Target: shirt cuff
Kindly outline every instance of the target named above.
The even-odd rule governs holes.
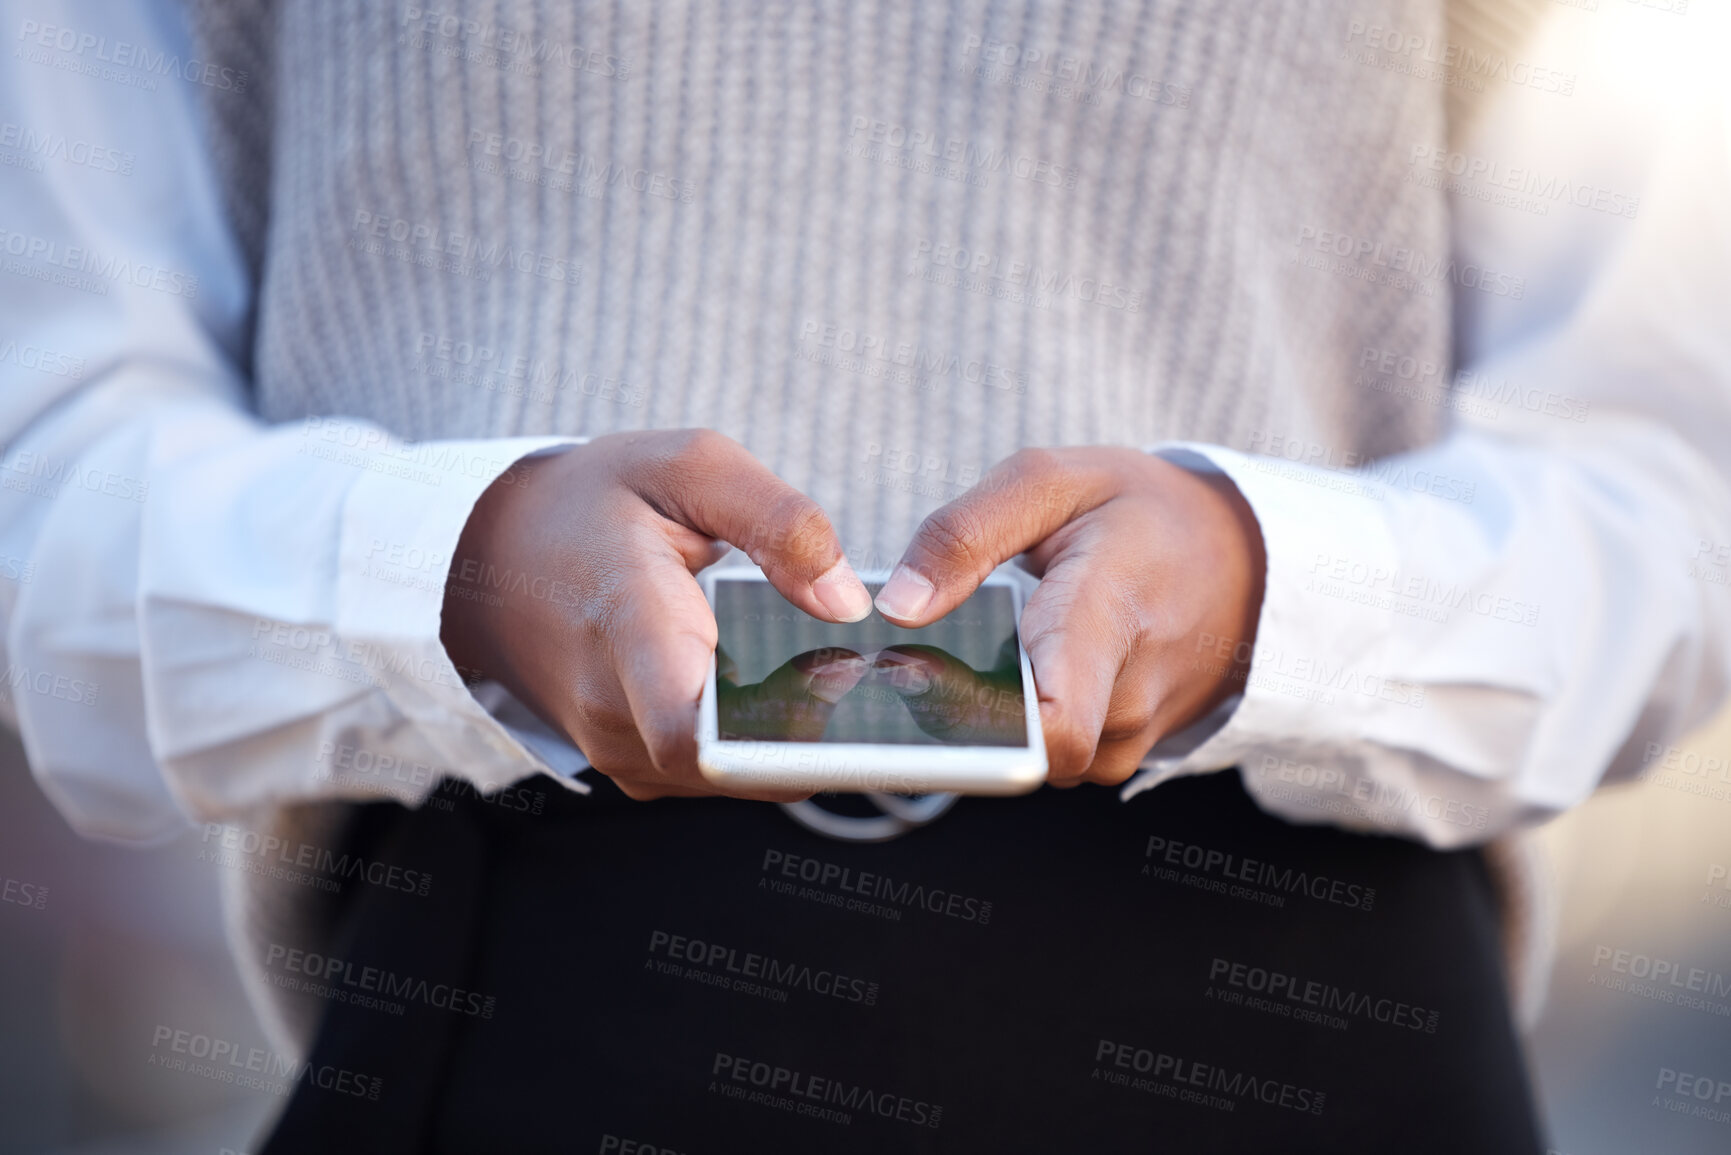
[[[390,700],[439,752],[445,766],[482,791],[499,789],[537,773],[546,773],[576,791],[588,789],[568,776],[581,768],[568,758],[546,758],[518,737],[525,729],[500,721],[481,700],[503,708],[512,700],[495,687],[468,688],[439,638],[446,587],[460,535],[482,493],[499,479],[515,484],[518,463],[532,455],[584,442],[582,438],[539,437],[399,443],[369,448],[365,465],[344,504],[338,562],[337,633],[366,648],[356,656],[370,669]]]
[[[1372,615],[1347,598],[1314,596],[1319,582],[1329,582],[1337,568],[1391,575],[1398,570],[1396,545],[1380,510],[1381,489],[1350,474],[1193,442],[1168,442],[1148,450],[1187,469],[1224,473],[1237,487],[1259,522],[1266,553],[1264,595],[1248,671],[1238,693],[1197,723],[1155,745],[1140,771],[1121,788],[1125,801],[1169,778],[1238,766],[1253,769],[1253,756],[1279,749],[1285,757],[1308,749],[1333,748],[1352,737],[1360,712],[1390,695],[1422,695],[1422,688],[1380,678],[1387,635]],[[1245,644],[1202,633],[1190,658],[1197,671],[1230,678]]]

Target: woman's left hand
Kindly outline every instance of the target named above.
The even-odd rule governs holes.
[[[974,488],[925,519],[875,604],[895,624],[916,628],[935,621],[964,601],[994,568],[1013,557],[1042,580],[1021,614],[1021,635],[1035,674],[1052,784],[1119,783],[1131,776],[1154,742],[1201,717],[1244,684],[1262,602],[1265,561],[1261,530],[1248,504],[1225,475],[1197,473],[1125,447],[1024,449],[993,467]]]

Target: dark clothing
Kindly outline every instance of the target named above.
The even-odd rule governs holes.
[[[1502,980],[1494,893],[1478,852],[1436,853],[1404,841],[1288,825],[1257,810],[1232,772],[1173,781],[1124,804],[1107,788],[1047,789],[1017,800],[965,799],[938,822],[886,844],[839,843],[808,832],[774,806],[717,799],[631,803],[604,781],[585,799],[544,780],[545,810],[531,815],[449,786],[421,811],[369,806],[352,838],[370,857],[433,873],[426,897],[372,886],[351,905],[331,986],[357,992],[365,965],[388,971],[405,1013],[331,1000],[312,1061],[382,1078],[378,1101],[301,1084],[265,1152],[624,1152],[798,1152],[1537,1152],[1541,1144]]]

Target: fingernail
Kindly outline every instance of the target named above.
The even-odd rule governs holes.
[[[828,662],[814,671],[808,689],[809,693],[832,705],[838,702],[863,679],[866,667],[862,659],[854,658]]]
[[[933,584],[906,564],[899,564],[876,598],[876,606],[885,616],[896,619],[909,620],[917,618],[931,602],[935,592]]]
[[[860,581],[847,560],[843,558],[815,581],[813,587],[816,598],[831,615],[844,622],[860,621],[871,613],[872,601],[869,593]]]

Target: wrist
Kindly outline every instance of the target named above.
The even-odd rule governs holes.
[[[572,448],[566,445],[522,460],[491,483],[478,498],[461,531],[445,581],[440,636],[449,658],[468,683],[491,679],[509,681],[509,661],[505,641],[509,637],[513,612],[512,589],[529,583],[520,553],[526,530],[537,520],[529,510],[549,461]],[[517,574],[525,574],[524,582],[514,580]]]
[[[1208,660],[1195,664],[1213,684],[1208,687],[1193,714],[1203,716],[1246,687],[1252,665],[1265,594],[1268,558],[1260,524],[1252,506],[1229,475],[1206,464],[1200,468],[1171,461],[1193,481],[1193,507],[1201,512],[1201,524],[1195,530],[1197,568],[1207,588],[1207,610],[1201,619],[1193,645],[1197,656]]]

